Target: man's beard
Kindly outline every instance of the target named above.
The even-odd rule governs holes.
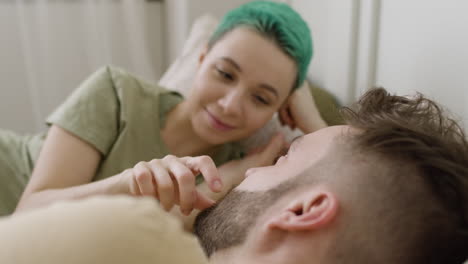
[[[196,219],[194,228],[199,240],[207,255],[211,256],[213,252],[241,244],[245,239],[249,230],[254,224],[257,218],[265,209],[264,193],[250,192],[246,192],[233,190],[229,193],[218,203],[212,207],[205,210],[198,215]]]
[[[226,195],[221,201],[212,207],[203,211],[197,216],[194,227],[197,236],[208,257],[209,257],[216,251],[242,244],[245,240],[249,231],[255,224],[259,216],[261,215],[269,208],[283,195],[297,185],[295,181],[287,181],[272,189],[264,192],[250,192],[233,190]]]

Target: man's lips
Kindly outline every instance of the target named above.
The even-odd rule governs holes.
[[[205,109],[210,119],[211,123],[213,126],[215,128],[219,130],[225,131],[234,129],[235,127],[225,123],[220,120],[206,109]]]

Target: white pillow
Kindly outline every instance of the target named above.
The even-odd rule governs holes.
[[[185,43],[182,52],[163,75],[159,82],[161,86],[178,91],[185,96],[187,96],[197,69],[199,61],[199,56],[203,49],[206,45],[211,35],[216,28],[218,21],[214,16],[208,14],[198,18],[194,23],[189,34],[188,38]],[[292,130],[288,127],[280,125],[277,113],[273,117],[264,127],[248,138],[241,141],[240,143],[247,152],[255,147],[265,145],[273,134],[280,130],[289,141],[298,136],[303,134],[299,129]]]

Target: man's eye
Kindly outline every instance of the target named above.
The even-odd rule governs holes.
[[[283,156],[279,156],[275,158],[273,162],[273,164],[277,164],[278,160]]]
[[[287,154],[284,155],[276,157],[273,163],[274,164],[278,164],[276,163],[280,160],[279,159],[283,158],[287,158]]]

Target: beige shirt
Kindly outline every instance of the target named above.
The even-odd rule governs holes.
[[[195,236],[184,231],[176,218],[161,209],[155,199],[149,198],[135,198],[127,196],[115,196],[107,197],[101,196],[78,201],[59,202],[47,207],[24,212],[8,217],[0,218],[0,263],[29,264],[33,263],[38,264],[147,264],[207,264],[208,262]]]

